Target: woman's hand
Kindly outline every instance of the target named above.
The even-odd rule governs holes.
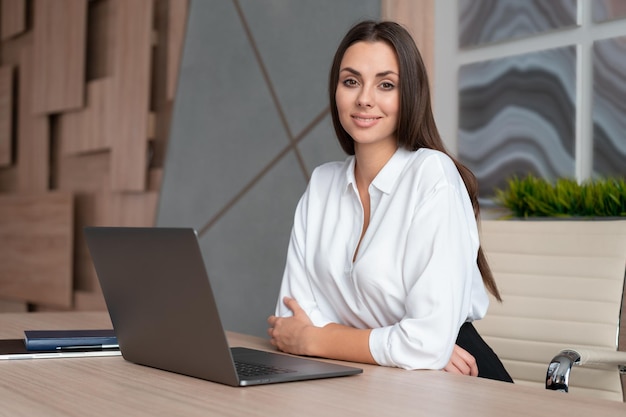
[[[444,371],[458,374],[474,376],[478,376],[478,369],[475,358],[464,349],[455,344],[451,359],[444,369]]]
[[[269,326],[268,331],[271,344],[280,350],[291,354],[310,355],[309,342],[307,335],[307,331],[315,327],[308,316],[294,298],[284,297],[283,302],[293,313],[293,317],[285,317],[269,316],[268,321]]]
[[[315,327],[309,317],[299,305],[295,299],[286,296],[282,301],[294,314],[290,317],[284,317],[270,316],[267,321],[269,325],[268,332],[271,344],[283,352],[300,355],[319,356],[365,363],[375,363],[370,351],[368,342],[370,330],[358,330],[335,324],[330,324],[323,328]],[[474,357],[456,344],[450,360],[444,370],[448,372],[474,376],[478,376],[478,368]],[[337,351],[325,351],[324,333],[329,342]],[[322,352],[316,352],[314,343],[318,344]],[[316,335],[321,339],[316,341]]]

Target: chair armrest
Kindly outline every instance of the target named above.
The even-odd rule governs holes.
[[[621,372],[626,372],[626,352],[583,348],[569,348],[561,351],[553,358],[548,367],[546,378],[546,389],[568,392],[570,371],[573,365],[600,368],[613,368],[618,367]]]
[[[618,351],[613,351],[597,349],[588,349],[576,348],[575,351],[579,353],[580,357],[580,363],[575,365],[594,367],[607,368],[607,367],[612,368],[616,366],[623,370],[626,366],[626,352]]]

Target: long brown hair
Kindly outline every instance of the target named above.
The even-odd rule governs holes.
[[[339,78],[340,65],[346,50],[355,43],[363,41],[368,42],[382,41],[391,46],[397,55],[400,75],[400,111],[397,129],[398,146],[413,151],[423,148],[433,149],[444,153],[451,158],[464,182],[472,204],[476,221],[480,221],[478,198],[478,183],[473,173],[446,150],[435,123],[431,105],[429,84],[425,66],[418,48],[408,31],[398,23],[387,21],[363,21],[352,27],[341,41],[333,59],[329,79],[329,89],[330,107],[333,124],[340,145],[348,155],[355,155],[354,139],[346,132],[340,122],[335,96]],[[502,301],[493,276],[481,247],[479,246],[477,262],[484,284],[497,300]]]

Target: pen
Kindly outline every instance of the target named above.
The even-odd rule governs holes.
[[[67,346],[62,346],[56,347],[56,350],[63,351],[68,350],[72,351],[73,350],[86,350],[93,351],[98,350],[119,349],[119,344],[105,344],[103,345],[89,345]]]

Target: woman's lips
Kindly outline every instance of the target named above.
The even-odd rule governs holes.
[[[380,116],[366,115],[360,115],[356,114],[358,115],[352,115],[352,118],[356,125],[360,127],[370,127],[376,124],[381,118]]]

